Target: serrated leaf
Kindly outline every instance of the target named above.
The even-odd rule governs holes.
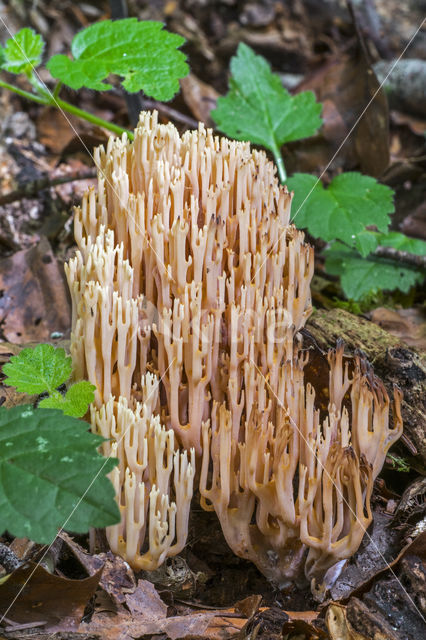
[[[81,31],[73,38],[71,49],[74,60],[62,55],[54,55],[47,64],[47,68],[55,78],[74,89],[85,87],[97,90],[106,90],[113,87],[105,81],[110,74],[115,74],[123,77],[122,86],[129,92],[143,91],[147,95],[162,101],[170,100],[179,91],[179,79],[187,75],[189,70],[183,52],[176,50],[185,42],[183,37],[164,30],[162,23],[151,21],[138,21],[135,17],[115,21],[107,20],[96,23]]]
[[[4,51],[5,60],[3,64],[3,68],[12,73],[18,74],[27,70],[31,71],[33,67],[37,67],[40,63],[44,45],[44,41],[41,35],[35,33],[33,29],[25,28],[19,31],[11,38],[6,41],[6,45]]]
[[[373,232],[366,230],[360,232],[356,235],[355,242],[355,247],[363,257],[365,257],[374,252],[378,246],[380,234],[376,232]]]
[[[72,370],[71,358],[67,356],[64,349],[60,348],[56,348],[48,344],[41,344],[33,348],[29,348],[23,349],[18,355],[10,357],[10,362],[3,366],[3,373],[7,375],[4,381],[6,385],[15,387],[18,391],[31,394],[39,394],[45,392],[53,393],[57,387],[63,383],[70,377]]]
[[[88,409],[88,405],[94,400],[94,392],[96,387],[89,382],[85,381],[80,381],[71,386],[67,391],[65,396],[58,392],[56,392],[40,401],[39,407],[43,408],[60,409],[66,415],[77,417],[83,417],[86,413]]]
[[[353,245],[357,235],[368,226],[375,226],[382,232],[386,231],[390,220],[389,216],[394,210],[392,189],[384,185],[379,184],[374,178],[355,172],[347,172],[335,177],[327,189],[313,176],[306,174],[295,174],[286,182],[289,189],[294,190],[294,197],[292,207],[292,218],[298,228],[307,228],[312,235],[328,242],[336,239],[340,239],[348,244]]]
[[[105,476],[116,464],[116,459],[105,459],[95,450],[104,439],[89,432],[86,423],[51,409],[33,409],[29,404],[10,409],[0,408],[0,533],[6,530],[12,535],[19,537],[27,537],[39,543],[51,543],[60,527],[78,533],[84,533],[91,527],[104,527],[118,522],[120,518],[112,484]]]
[[[355,251],[339,242],[335,242],[330,248],[325,251],[326,260],[325,264],[327,273],[340,276],[342,288],[348,299],[359,300],[367,294],[381,290],[393,290],[398,289],[407,293],[411,287],[423,280],[424,274],[413,268],[413,269],[374,255],[364,258]]]
[[[322,105],[316,102],[314,94],[308,90],[292,97],[282,84],[278,75],[273,73],[268,63],[262,56],[256,55],[252,49],[243,43],[240,43],[236,55],[231,60],[230,66],[232,75],[229,82],[229,91],[227,95],[218,99],[216,109],[211,114],[219,129],[229,136],[238,140],[246,140],[261,145],[275,152],[286,142],[312,136],[322,124],[320,114]]]
[[[378,234],[378,245],[391,247],[399,251],[407,252],[418,255],[426,255],[426,242],[420,239],[409,237],[401,233],[392,231],[386,234]]]

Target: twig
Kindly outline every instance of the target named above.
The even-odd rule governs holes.
[[[375,251],[375,255],[380,257],[389,258],[395,261],[422,269],[426,269],[426,256],[413,254],[408,252],[403,251],[399,251],[391,247],[379,246]]]
[[[26,198],[34,197],[41,190],[58,185],[80,180],[91,179],[96,177],[96,170],[92,169],[83,173],[77,172],[55,178],[51,178],[47,176],[43,178],[25,183],[18,189],[7,194],[0,196],[0,206]]]
[[[19,624],[21,623],[16,623],[8,618],[4,617],[3,621],[10,625],[3,630],[8,633],[11,632],[16,632],[21,630],[30,629],[37,627],[43,626],[47,624],[47,620],[25,623]]]
[[[12,550],[4,543],[0,543],[0,564],[3,566],[7,573],[11,573],[15,570],[20,566],[21,562]]]
[[[144,98],[142,102],[144,109],[155,109],[161,113],[161,112],[177,121],[182,123],[186,125],[192,129],[198,129],[198,121],[174,109],[163,103],[150,99],[146,99]]]

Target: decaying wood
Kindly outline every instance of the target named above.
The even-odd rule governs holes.
[[[375,372],[384,382],[389,392],[394,384],[398,385],[403,392],[402,414],[405,434],[414,445],[423,463],[426,464],[426,408],[425,404],[426,378],[426,356],[371,322],[340,309],[326,310],[316,310],[307,325],[307,330],[321,349],[326,350],[336,344],[337,339],[343,339],[350,353],[360,348],[374,367]]]

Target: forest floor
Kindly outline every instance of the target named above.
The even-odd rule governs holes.
[[[322,261],[317,259],[313,290],[314,311],[304,334],[324,352],[343,337],[349,352],[361,347],[390,392],[394,383],[402,387],[405,436],[394,448],[375,484],[373,501],[374,521],[355,556],[349,561],[324,602],[316,603],[306,585],[279,590],[268,582],[253,565],[232,555],[212,514],[194,509],[188,544],[183,553],[154,572],[135,575],[128,565],[108,551],[101,531],[95,537],[60,535],[51,551],[54,573],[38,570],[0,629],[0,638],[131,639],[273,640],[278,639],[366,639],[417,640],[424,636],[426,611],[426,450],[424,393],[426,376],[426,313],[421,286],[405,294],[379,296],[369,307],[356,310],[344,300],[336,279],[326,275]],[[138,96],[130,102],[119,92],[65,91],[66,99],[106,119],[131,128],[138,110],[157,108],[163,121],[173,121],[181,133],[202,121],[211,127],[210,113],[218,96],[226,93],[230,58],[241,40],[266,57],[289,91],[312,88],[325,105],[323,132],[308,142],[288,144],[285,160],[288,170],[319,173],[327,166],[326,181],[342,169],[369,172],[396,191],[392,228],[426,241],[426,195],[425,102],[421,105],[410,96],[410,89],[389,94],[389,128],[370,135],[378,111],[374,106],[363,115],[371,127],[356,128],[332,163],[328,163],[368,100],[358,50],[360,32],[368,46],[369,64],[396,58],[423,17],[424,1],[369,0],[354,3],[358,33],[344,0],[292,0],[284,3],[273,0],[156,0],[148,2],[128,1],[129,16],[165,21],[169,30],[184,35],[191,71],[175,99],[166,105]],[[87,150],[104,142],[108,132],[70,116],[68,121],[59,110],[30,103],[2,90],[0,96],[0,366],[22,347],[48,341],[67,346],[70,333],[71,306],[62,266],[73,254],[72,211],[90,185],[96,185],[92,159]],[[107,17],[123,3],[40,0],[36,3],[0,2],[0,14],[12,33],[28,25],[43,34],[49,54],[68,52],[72,38],[79,29]],[[41,553],[40,545],[6,536],[2,538],[19,558],[36,562]],[[0,610],[4,611],[14,588],[22,582],[23,572],[0,587]],[[421,31],[410,47],[409,58],[426,59],[426,31]],[[9,388],[0,387],[9,407],[16,401]],[[383,146],[388,154],[387,166],[377,174],[374,167],[383,166]],[[9,35],[0,25],[0,39],[3,43]],[[39,604],[34,619],[34,598]]]

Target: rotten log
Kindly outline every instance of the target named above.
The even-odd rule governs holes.
[[[360,348],[374,368],[375,373],[383,380],[390,395],[394,384],[398,385],[404,395],[402,406],[402,415],[404,422],[405,443],[412,442],[423,464],[426,465],[426,355],[409,346],[400,339],[392,335],[370,321],[340,309],[316,310],[307,324],[305,333],[311,336],[320,349],[325,351],[334,346],[339,338],[345,342],[347,352],[351,353]]]

